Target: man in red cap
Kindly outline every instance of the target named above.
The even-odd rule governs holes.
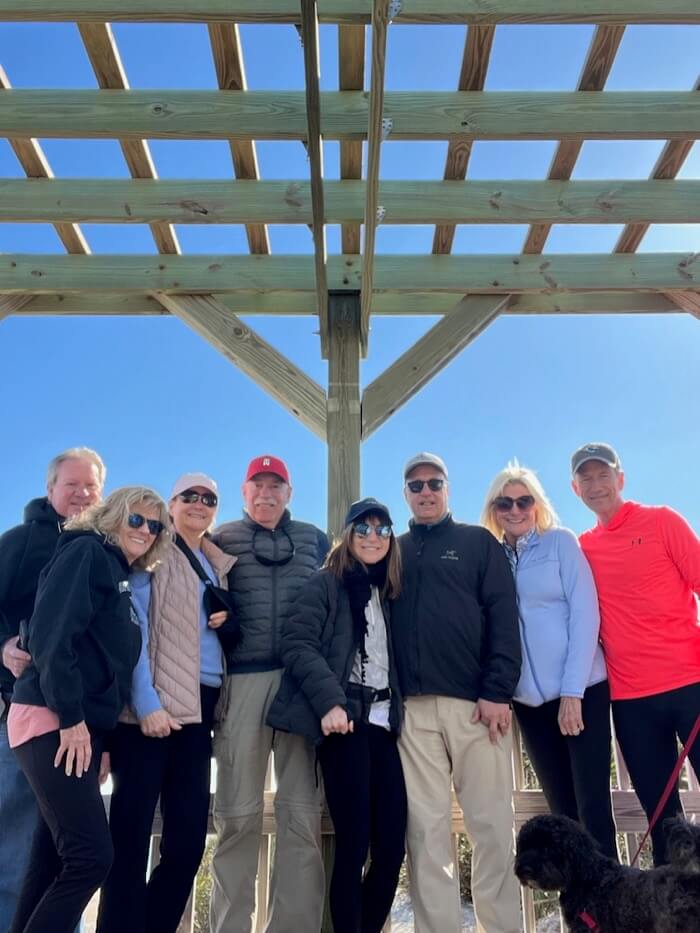
[[[288,507],[292,493],[288,468],[282,459],[264,454],[250,461],[242,488],[245,512],[243,519],[221,525],[214,534],[214,543],[238,559],[228,578],[242,635],[239,646],[227,656],[224,715],[216,733],[214,747],[217,763],[217,786],[213,818],[219,839],[212,863],[211,925],[213,933],[251,933],[255,904],[255,885],[263,815],[265,780],[274,732],[265,723],[268,710],[279,688],[284,668],[278,651],[281,631],[301,584],[321,565],[329,547],[327,536],[314,525],[291,519]],[[303,737],[277,731],[274,736],[276,842],[267,933],[296,933],[320,930],[324,891],[324,877],[320,846],[321,801],[315,778],[313,753]]]

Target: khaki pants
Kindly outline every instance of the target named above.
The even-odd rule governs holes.
[[[458,875],[451,835],[451,789],[453,784],[464,815],[465,828],[472,846],[472,890],[478,930],[482,933],[515,933],[521,929],[519,887],[513,871],[514,823],[512,801],[511,737],[501,738],[498,745],[492,745],[483,724],[469,722],[476,704],[469,701],[439,696],[409,697],[405,703],[405,719],[399,746],[408,796],[407,851],[412,904],[414,908],[416,933],[458,933],[462,928]]]
[[[212,865],[211,930],[215,933],[251,933],[255,904],[255,884],[263,818],[265,777],[272,745],[273,730],[265,725],[266,715],[280,685],[282,672],[278,671],[231,675],[226,678],[225,718],[215,730],[214,749],[217,765],[217,785],[214,806],[214,822],[218,838]],[[316,933],[320,930],[324,895],[324,874],[320,847],[321,793],[315,782],[313,750],[303,737],[277,732],[274,741],[274,764],[277,786],[275,801],[276,837],[274,863],[271,880],[267,933]]]

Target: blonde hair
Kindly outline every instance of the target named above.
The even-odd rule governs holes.
[[[103,488],[106,476],[106,467],[102,459],[97,452],[87,447],[81,446],[67,449],[53,458],[50,462],[47,469],[47,489],[51,490],[57,479],[60,468],[63,463],[69,460],[84,460],[93,464],[97,470],[99,484],[101,489]]]
[[[504,531],[496,521],[494,501],[497,497],[502,496],[506,487],[510,484],[517,483],[523,485],[534,498],[536,505],[535,530],[541,534],[559,525],[559,519],[539,480],[534,472],[530,469],[520,465],[515,458],[504,469],[499,472],[492,482],[487,492],[481,515],[481,524],[485,527],[500,541],[504,536]]]
[[[333,546],[327,556],[323,566],[341,581],[344,574],[358,564],[363,564],[352,553],[350,545],[353,533],[353,525],[347,525],[340,538],[335,541]],[[392,529],[389,550],[387,556],[387,567],[386,580],[381,593],[382,598],[391,599],[397,598],[401,590],[401,563],[400,550]],[[371,512],[364,515],[363,519],[375,515]],[[383,521],[385,516],[379,516]]]
[[[102,535],[113,545],[119,545],[119,533],[127,521],[128,516],[138,505],[158,511],[158,518],[164,529],[155,539],[148,551],[134,562],[132,566],[144,569],[151,569],[164,558],[171,544],[170,521],[166,504],[156,492],[146,486],[126,486],[113,491],[102,503],[93,505],[68,521],[65,526],[66,530],[90,530]]]

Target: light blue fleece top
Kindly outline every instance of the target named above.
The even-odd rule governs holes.
[[[138,618],[142,637],[142,643],[140,655],[132,676],[132,693],[131,704],[139,720],[153,712],[163,708],[153,682],[149,656],[149,631],[148,616],[151,588],[151,574],[145,571],[135,571],[130,576],[131,599]],[[221,650],[216,632],[208,626],[208,621],[203,604],[204,583],[200,581],[200,653],[200,682],[207,686],[218,687],[222,684],[223,666]],[[193,552],[203,568],[212,581],[218,582],[215,572],[200,549]]]
[[[562,696],[582,697],[587,687],[606,680],[607,676],[603,654],[598,639],[600,621],[597,595],[591,570],[573,532],[564,528],[554,528],[542,534],[535,532],[526,538],[515,551],[504,542],[514,572],[518,601],[522,649],[522,668],[514,699],[529,706],[537,706]]]

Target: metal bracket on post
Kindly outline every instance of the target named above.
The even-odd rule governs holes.
[[[393,129],[393,119],[391,118],[384,117],[381,122],[382,136],[383,141],[387,139]]]
[[[388,8],[388,22],[390,23],[398,16],[402,9],[403,5],[403,0],[390,0]]]
[[[386,208],[382,205],[378,205],[376,211],[376,223],[377,225],[381,224],[384,220],[386,216]]]

